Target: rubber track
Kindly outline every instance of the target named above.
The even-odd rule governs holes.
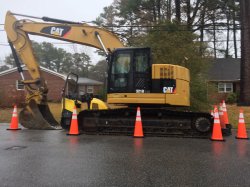
[[[182,137],[189,138],[187,137],[198,138],[208,138],[211,136],[211,132],[202,133],[196,130],[194,127],[195,120],[202,117],[208,119],[211,123],[212,127],[212,118],[210,114],[206,113],[199,112],[181,111],[176,111],[165,109],[156,109],[142,108],[141,111],[141,115],[143,127],[144,134],[145,136],[174,137]],[[126,108],[122,109],[102,110],[96,110],[82,111],[78,116],[79,125],[82,132],[86,134],[92,134],[125,135],[132,136],[134,128],[136,113],[136,108]]]

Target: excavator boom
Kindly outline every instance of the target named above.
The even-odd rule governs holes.
[[[5,28],[9,42],[12,47],[12,52],[17,64],[19,70],[21,69],[19,59],[25,64],[31,77],[30,80],[25,79],[22,74],[22,81],[24,84],[27,92],[25,104],[27,104],[19,114],[20,122],[24,127],[31,129],[54,129],[59,125],[53,117],[49,109],[47,102],[47,96],[48,90],[46,82],[43,77],[38,63],[33,51],[31,42],[29,38],[29,34],[42,36],[46,37],[84,45],[104,50],[108,53],[119,47],[123,47],[123,45],[118,38],[118,37],[111,32],[101,28],[82,23],[78,23],[43,17],[43,20],[51,22],[58,22],[56,23],[42,23],[33,21],[29,19],[24,19],[18,20],[15,16],[15,14],[8,11],[5,20]]]
[[[41,77],[38,64],[35,58],[31,43],[28,34],[43,36],[46,37],[65,41],[93,47],[99,49],[104,50],[103,47],[109,51],[112,51],[116,48],[124,47],[122,43],[117,36],[113,34],[113,33],[102,28],[85,24],[47,23],[35,22],[27,19],[17,20],[15,16],[9,11],[8,11],[6,15],[5,22],[5,28],[7,35],[9,41],[12,42],[19,56],[24,64],[26,65],[33,80],[40,79]],[[102,41],[103,45],[99,41],[97,36],[100,36]],[[49,18],[45,20],[50,20]]]

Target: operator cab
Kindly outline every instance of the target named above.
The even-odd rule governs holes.
[[[149,93],[151,89],[151,64],[150,55],[151,53],[150,48],[124,48],[120,49],[116,49],[112,54],[109,62],[108,85],[108,93]]]

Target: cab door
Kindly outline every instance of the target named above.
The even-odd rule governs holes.
[[[134,51],[134,66],[133,70],[134,70],[133,74],[134,79],[133,84],[133,91],[136,93],[149,93],[151,89],[151,73],[150,54],[150,49],[148,48],[141,48],[143,49],[138,49]]]
[[[132,91],[131,86],[131,82],[133,78],[134,77],[130,77],[133,75],[131,69],[133,68],[132,64],[133,54],[130,50],[119,50],[115,51],[111,58],[111,60],[109,70],[108,93],[123,93],[130,92]]]

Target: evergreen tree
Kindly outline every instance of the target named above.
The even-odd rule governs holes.
[[[156,31],[152,30],[147,36],[142,39],[146,42],[141,44],[145,46],[150,46],[152,51],[153,63],[162,64],[174,64],[184,66],[190,70],[191,83],[190,81],[191,101],[191,105],[193,109],[205,110],[208,106],[209,108],[206,91],[207,92],[206,80],[207,64],[205,60],[200,56],[199,51],[199,43],[193,41],[198,37],[198,36],[190,32],[185,31],[187,30],[179,31],[183,28],[175,24],[161,24],[161,28],[165,28],[161,31]]]

